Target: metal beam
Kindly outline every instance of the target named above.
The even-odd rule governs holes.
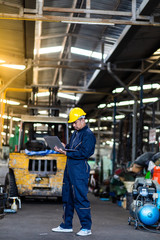
[[[88,14],[92,14],[96,15],[94,14],[101,15],[110,15],[115,16],[113,15],[120,16],[126,16],[131,17],[132,15],[132,13],[131,12],[119,11],[102,10],[88,9],[90,8],[84,9],[80,9],[76,8],[78,9],[72,8],[63,8],[47,7],[43,7],[43,11],[49,12],[53,12],[68,13],[73,13]]]
[[[79,9],[67,8],[63,8],[45,7],[44,6],[43,11],[52,12],[70,13],[75,13],[86,14],[86,17],[89,18],[90,18],[90,14],[99,15],[115,16],[119,16],[132,17],[133,20],[138,19],[145,20],[149,20],[152,18],[149,16],[140,16],[138,13],[136,17],[136,0],[132,0],[132,12],[121,11],[103,10],[90,9],[90,3],[88,3],[89,0],[88,0],[86,6],[86,9]]]
[[[119,68],[115,67],[114,69],[113,67],[114,71],[122,71],[127,72],[125,71],[130,72],[140,72],[141,74],[142,70],[143,69],[139,69],[125,68]],[[160,74],[160,70],[154,69],[150,69],[146,72],[153,73],[155,73]]]
[[[74,86],[69,87],[71,86],[64,86],[64,88],[67,87],[68,89],[64,90],[62,86],[62,88],[58,90],[58,92],[67,93],[78,93],[83,94],[81,93],[86,94],[92,94],[96,95],[94,94],[100,95],[98,94],[105,95],[109,95],[105,92],[100,92],[93,89],[84,89],[77,87],[76,86],[74,90],[73,87]],[[6,93],[10,91],[11,92],[23,92],[30,93],[34,90],[31,88],[7,88],[6,91]],[[37,90],[40,92],[48,92],[50,87],[54,87],[52,86],[45,87],[47,86],[45,85],[37,85],[35,86],[42,89]],[[35,85],[31,86],[34,87],[34,86]],[[58,87],[57,85],[56,87]],[[71,90],[72,88],[73,90]]]
[[[41,58],[37,60],[39,61],[37,62],[45,62],[47,61],[52,62],[57,61],[55,62],[62,60],[60,61],[66,62],[83,63],[96,64],[100,64],[101,62],[102,61],[91,59],[83,59],[83,60],[71,58],[65,59],[67,58],[60,58],[62,59],[58,58]],[[36,61],[33,62],[36,64]]]
[[[101,69],[103,68],[97,66],[93,67],[95,66],[92,67],[84,65],[82,66],[78,66],[80,67],[76,66],[61,65],[55,64],[56,65],[52,64],[46,64],[48,65],[44,64],[45,65],[41,64],[37,64],[39,65],[34,64],[33,66],[39,68],[40,70],[40,67],[42,71],[44,67],[46,71],[46,68],[50,69],[57,68],[72,69],[73,69],[87,70],[88,71],[97,69]]]
[[[93,18],[77,17],[60,16],[42,15],[24,14],[16,14],[0,13],[0,19],[17,20],[35,21],[54,22],[71,23],[89,24],[106,25],[113,25],[117,24],[124,25],[128,25],[147,26],[153,26],[160,27],[160,22],[156,22],[152,21],[153,22],[147,21],[130,20],[112,19]]]

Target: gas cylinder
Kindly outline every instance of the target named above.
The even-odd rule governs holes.
[[[157,207],[155,205],[147,203],[148,204],[145,204],[139,208],[137,213],[139,218],[142,223],[146,225],[150,225],[150,226],[156,223],[159,219],[159,211]]]

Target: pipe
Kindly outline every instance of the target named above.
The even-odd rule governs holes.
[[[32,67],[31,60],[29,60],[28,63],[28,65],[25,70],[24,70],[17,75],[10,79],[0,90],[0,94],[5,91],[8,86],[15,80],[26,72]]]

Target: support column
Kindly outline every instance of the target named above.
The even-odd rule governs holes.
[[[136,130],[137,116],[137,100],[134,100],[133,111],[133,116],[132,131],[132,161],[133,163],[136,157]]]
[[[86,9],[89,9],[90,11],[91,5],[91,0],[86,0]],[[86,16],[86,18],[90,18],[90,13],[87,13]]]
[[[138,129],[138,136],[137,141],[138,139],[137,146],[137,151],[138,155],[143,153],[143,148],[142,150],[143,146],[143,91],[144,77],[142,74],[140,77],[140,106],[139,110],[140,116],[139,114]]]
[[[4,123],[4,118],[3,117],[5,110],[5,102],[4,104],[5,94],[7,92],[4,92],[0,94],[1,99],[0,100],[1,101],[0,104],[1,108],[0,111],[1,109],[0,114],[1,114],[0,119],[0,148],[2,148],[2,142],[3,138],[2,135]]]
[[[9,134],[9,139],[12,135],[12,131],[13,125],[13,117],[11,117],[10,121]],[[10,116],[14,115],[13,114],[13,110],[11,113],[10,111]]]
[[[34,47],[35,51],[36,51],[34,55],[34,59],[37,65],[39,63],[40,53],[41,41],[41,37],[40,39],[42,32],[42,21],[36,21],[35,24],[35,40]],[[36,1],[36,8],[39,15],[43,15],[43,6],[44,2],[43,0],[40,0]],[[37,66],[33,68],[33,84],[36,85],[38,84],[38,68]]]
[[[98,165],[100,158],[100,127],[101,121],[99,117],[98,119],[98,131],[97,144],[97,161],[96,159]]]
[[[136,0],[132,0],[132,20],[136,20]]]
[[[113,133],[113,149],[112,164],[112,174],[113,174],[115,169],[116,155],[116,107],[117,99],[115,96],[114,101],[114,105],[113,120],[113,126],[114,124]]]

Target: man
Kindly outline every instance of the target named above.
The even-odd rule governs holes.
[[[63,222],[57,228],[53,228],[52,231],[57,232],[73,232],[72,225],[73,214],[75,209],[79,218],[82,227],[76,235],[83,236],[91,235],[91,225],[92,223],[91,218],[90,207],[90,203],[87,197],[88,189],[88,183],[90,168],[87,162],[88,159],[94,152],[96,140],[94,135],[88,127],[85,122],[85,117],[86,113],[80,108],[73,108],[69,114],[69,119],[68,123],[72,123],[75,130],[70,139],[69,143],[64,147],[67,149],[72,149],[76,151],[65,151],[56,147],[55,146],[55,150],[67,156],[67,161],[64,173],[62,196],[64,214],[63,215]]]

